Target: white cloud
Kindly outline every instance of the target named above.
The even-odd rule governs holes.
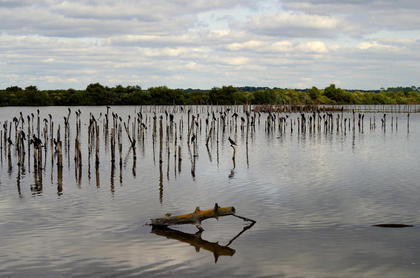
[[[374,49],[389,50],[393,51],[398,50],[398,48],[394,46],[389,45],[381,44],[375,41],[371,42],[365,42],[359,43],[357,47],[362,50]]]
[[[418,30],[420,27],[420,19],[418,15],[420,11],[420,2],[416,0],[401,0],[397,1],[379,0],[359,0],[351,1],[329,0],[301,0],[297,1],[293,0],[282,0],[283,5],[287,9],[295,11],[307,12],[320,15],[329,15],[334,14],[346,19],[350,23],[357,29],[352,35],[357,35],[363,33],[375,32],[381,30]]]
[[[298,46],[298,50],[299,49],[305,52],[325,53],[328,52],[328,49],[324,42],[320,41],[312,41],[304,43],[303,43]]]
[[[340,19],[334,17],[328,16],[312,15],[303,13],[289,12],[273,12],[275,13],[260,15],[256,15],[251,17],[245,28],[249,29],[258,34],[282,37],[313,37],[318,36],[323,37],[336,36],[336,35],[343,23]]]
[[[230,57],[226,58],[220,60],[224,62],[225,62],[230,65],[244,65],[248,63],[249,62],[249,58],[245,57]]]

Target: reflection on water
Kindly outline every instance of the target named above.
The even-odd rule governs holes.
[[[419,194],[420,115],[397,113],[397,108],[378,113],[347,112],[281,113],[254,113],[246,107],[130,107],[74,107],[70,109],[59,107],[45,107],[38,109],[24,107],[0,108],[0,242],[0,276],[25,277],[56,276],[142,276],[245,277],[418,277],[420,257],[416,248],[420,239]],[[259,221],[252,229],[233,218],[203,221],[204,233],[196,234],[193,228],[151,230],[144,223],[167,212],[182,213],[198,206],[210,206],[216,202],[236,207],[239,214]],[[383,223],[403,223],[415,226],[404,229],[389,229],[371,226]],[[208,252],[197,252],[188,245]],[[368,107],[361,107],[361,111],[369,111]],[[229,137],[238,145],[232,146]]]
[[[199,231],[194,234],[191,234],[175,230],[168,228],[154,227],[151,232],[157,235],[163,236],[169,239],[173,239],[177,240],[181,242],[187,243],[194,247],[195,247],[196,252],[199,252],[201,248],[208,251],[213,253],[216,263],[217,263],[219,256],[232,256],[235,254],[235,250],[230,248],[226,246],[222,246],[217,242],[210,242],[202,239],[201,237],[202,231]]]

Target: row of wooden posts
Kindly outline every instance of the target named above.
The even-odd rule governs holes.
[[[173,106],[149,106],[139,107],[138,111],[123,118],[109,107],[98,115],[89,113],[87,123],[83,119],[81,110],[68,108],[63,122],[64,138],[61,138],[61,124],[49,114],[41,119],[40,109],[28,115],[21,113],[10,121],[3,121],[0,133],[0,152],[2,165],[4,155],[10,173],[13,169],[12,150],[17,158],[18,176],[25,172],[26,163],[30,172],[32,160],[35,183],[34,191],[42,191],[42,174],[49,157],[52,169],[56,167],[58,190],[62,192],[62,181],[64,161],[71,165],[71,150],[72,132],[75,132],[73,154],[75,176],[77,183],[81,183],[83,171],[83,161],[87,161],[88,177],[91,178],[91,161],[94,160],[97,187],[100,185],[99,169],[103,160],[100,149],[103,139],[105,148],[110,154],[112,185],[117,163],[120,168],[120,182],[122,183],[122,167],[126,165],[128,155],[132,155],[132,174],[136,176],[137,149],[139,146],[144,152],[147,136],[151,134],[153,160],[159,162],[160,180],[160,200],[163,194],[163,162],[167,162],[167,176],[169,180],[169,167],[172,155],[175,175],[181,172],[184,142],[185,142],[191,164],[191,176],[195,178],[199,144],[204,144],[211,162],[212,160],[212,149],[215,144],[218,163],[219,161],[219,141],[226,140],[226,133],[238,139],[238,130],[245,142],[246,159],[249,166],[248,151],[249,140],[255,139],[256,127],[263,123],[265,132],[269,136],[276,134],[282,136],[288,132],[302,134],[331,133],[364,132],[365,118],[369,117],[369,130],[375,130],[378,122],[385,133],[388,127],[397,132],[403,114],[382,115],[357,113],[353,111],[324,112],[320,110],[295,114],[276,112],[256,112],[249,106],[197,106],[193,107]],[[229,136],[229,143],[232,148],[233,169],[229,177],[233,177],[236,164],[236,143]],[[84,126],[87,126],[87,160],[83,153],[83,138]],[[127,156],[123,159],[123,145],[127,142]],[[407,132],[409,132],[410,114],[406,115]],[[158,146],[158,158],[156,159],[155,150]]]

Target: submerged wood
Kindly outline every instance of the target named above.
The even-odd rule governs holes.
[[[214,209],[201,210],[198,206],[193,213],[175,216],[172,216],[169,214],[162,218],[151,219],[151,226],[165,226],[185,224],[193,224],[197,226],[201,230],[200,224],[204,220],[211,218],[217,218],[221,216],[235,215],[235,207],[219,207],[216,203]]]
[[[376,227],[391,228],[399,228],[414,227],[414,225],[400,224],[375,224],[377,225],[372,225]]]

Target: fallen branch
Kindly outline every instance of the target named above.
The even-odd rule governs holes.
[[[247,221],[255,223],[255,221],[244,217],[238,216],[235,213],[235,207],[219,207],[217,203],[216,203],[213,209],[201,210],[198,206],[193,213],[183,215],[173,216],[169,214],[162,218],[151,219],[151,226],[157,227],[162,226],[160,227],[165,227],[173,225],[187,224],[191,224],[195,225],[201,232],[203,229],[201,226],[201,222],[207,219],[212,218],[217,218],[223,216],[229,216],[229,215],[237,217]]]

